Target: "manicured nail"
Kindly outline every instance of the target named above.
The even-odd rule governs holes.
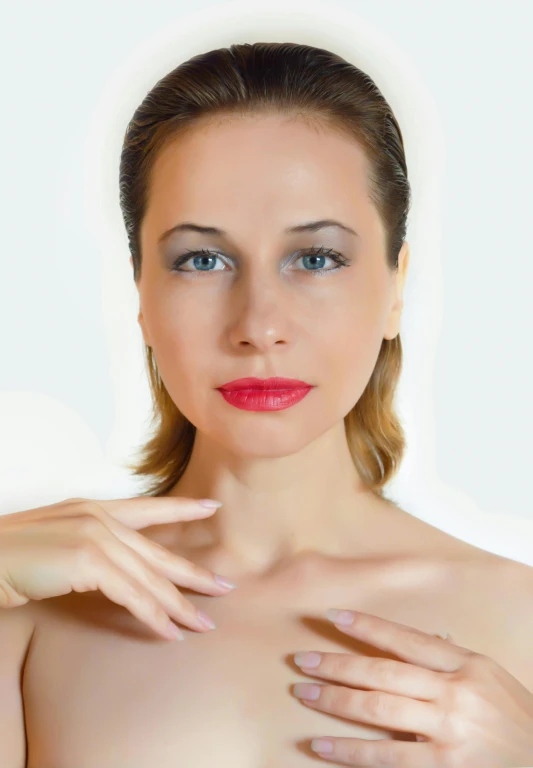
[[[171,621],[168,626],[167,630],[169,639],[175,639],[181,641],[185,639],[183,634],[179,627]]]
[[[217,583],[224,587],[224,588],[233,589],[237,588],[237,585],[233,583],[224,577],[223,577],[219,575],[215,574],[214,579]]]
[[[348,626],[352,624],[354,619],[354,615],[353,612],[345,610],[329,609],[326,613],[326,617],[333,622],[344,626]]]
[[[327,739],[313,739],[311,743],[311,749],[316,752],[321,753],[331,753],[333,750],[333,744],[331,740]]]
[[[216,625],[210,617],[202,611],[198,610],[197,615],[198,619],[202,625],[209,629],[215,629]]]
[[[317,700],[320,695],[321,687],[317,685],[305,683],[297,683],[294,687],[294,695],[298,698],[309,700]]]
[[[321,661],[321,654],[314,652],[299,652],[294,655],[295,664],[301,667],[310,668],[314,668],[318,667]]]
[[[198,501],[198,504],[203,507],[209,509],[215,509],[221,506],[222,506],[223,503],[219,501],[210,499],[202,499]]]

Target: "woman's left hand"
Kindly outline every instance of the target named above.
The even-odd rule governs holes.
[[[334,620],[329,610],[328,617],[344,633],[397,656],[401,661],[339,653],[321,653],[317,668],[296,663],[306,674],[328,680],[333,684],[316,686],[319,694],[317,700],[305,700],[312,684],[299,682],[293,692],[309,707],[362,723],[417,735],[417,742],[377,739],[320,737],[332,743],[332,752],[325,752],[313,738],[312,749],[326,760],[350,766],[387,766],[413,768],[519,768],[533,765],[533,695],[514,677],[492,659],[411,627],[386,620],[369,614],[342,610]],[[343,615],[354,620],[346,626],[338,623]]]

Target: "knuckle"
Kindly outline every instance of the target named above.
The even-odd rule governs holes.
[[[73,522],[78,534],[85,536],[91,537],[93,536],[102,529],[102,523],[98,518],[89,513],[85,513],[76,517]]]
[[[67,501],[69,508],[74,508],[78,514],[93,514],[95,506],[90,500],[83,498],[74,498]]]
[[[134,555],[134,559],[140,567],[147,587],[152,591],[159,591],[163,590],[165,593],[168,589],[168,582],[157,574],[146,565],[144,561],[137,556]]]
[[[388,699],[381,691],[371,691],[364,697],[363,704],[363,710],[366,716],[367,715],[372,719],[376,719],[380,720],[389,712]]]
[[[386,686],[394,680],[395,676],[394,672],[395,668],[393,664],[390,660],[378,657],[368,658],[368,669],[370,680],[376,680],[379,684],[383,684]]]
[[[346,677],[347,667],[347,660],[344,654],[332,654],[329,660],[329,668],[328,673],[334,678],[342,678]]]
[[[457,688],[455,695],[455,701],[457,709],[463,713],[475,711],[479,708],[482,699],[483,699],[481,686],[477,681],[466,677]]]
[[[162,608],[154,598],[150,596],[145,596],[136,591],[134,592],[136,604],[142,614],[148,617],[159,618],[163,612]]]
[[[126,604],[136,612],[145,618],[158,618],[163,611],[161,606],[155,597],[149,592],[131,581],[127,580],[124,585],[124,595],[126,599]]]
[[[150,605],[150,602],[145,595],[140,593],[131,583],[127,583],[124,588],[124,596],[128,605],[137,609],[141,612],[147,608],[145,607]]]
[[[166,548],[159,544],[155,542],[149,542],[152,546],[152,553],[156,561],[162,564],[168,564],[172,559],[172,554]]]
[[[472,660],[463,666],[454,676],[452,688],[455,695],[457,704],[464,704],[471,706],[474,699],[479,698],[485,685],[485,679],[484,675],[479,673],[481,671],[486,671],[485,663],[480,660]]]
[[[80,567],[93,567],[101,562],[102,554],[97,544],[91,538],[82,538],[77,543],[75,547],[75,553],[74,557],[76,564]]]
[[[347,761],[348,764],[359,765],[364,765],[368,764],[368,752],[366,745],[362,745],[350,739],[345,745],[342,756],[343,761]]]
[[[169,599],[175,602],[176,595],[178,594],[176,589],[173,584],[153,571],[143,563],[143,566],[145,575],[146,583],[151,592],[165,595]]]
[[[183,610],[188,603],[173,583],[155,573],[150,569],[146,567],[146,580],[148,587],[155,593],[163,594],[178,610]]]
[[[432,648],[434,643],[434,636],[421,632],[415,631],[410,632],[410,641],[412,645],[415,649],[419,649],[424,650],[427,648]]]
[[[160,605],[152,596],[144,594],[133,588],[129,591],[129,599],[128,604],[141,618],[149,620],[159,620],[164,616],[166,620],[166,615]]]
[[[100,521],[113,520],[110,514],[102,507],[100,503],[92,499],[77,498],[71,500],[70,507],[74,506],[79,515],[82,516],[86,515]]]
[[[479,700],[475,694],[463,683],[467,682],[455,680],[447,689],[446,694],[440,701],[438,707],[438,732],[444,741],[457,744],[465,740],[468,736],[471,712],[476,711]]]
[[[386,742],[381,745],[377,766],[400,766],[398,752],[396,748],[398,742]],[[404,765],[408,765],[407,761]]]

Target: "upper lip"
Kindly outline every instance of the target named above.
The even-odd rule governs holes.
[[[240,390],[247,389],[268,390],[295,389],[313,386],[300,380],[277,377],[262,379],[252,377],[250,378],[243,378],[228,382],[218,387],[218,389],[231,390]]]

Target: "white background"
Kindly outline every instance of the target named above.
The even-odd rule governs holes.
[[[395,110],[408,144],[408,165],[419,217],[419,237],[407,237],[413,243],[408,292],[424,300],[416,275],[434,263],[437,315],[430,317],[431,301],[417,314],[407,307],[405,383],[417,380],[417,351],[428,360],[428,351],[419,346],[425,324],[431,329],[431,376],[423,382],[432,410],[416,421],[416,399],[405,410],[412,456],[398,476],[395,498],[411,512],[476,545],[533,565],[533,502],[530,497],[533,421],[531,343],[533,260],[530,229],[533,208],[532,3],[528,0],[505,2],[350,1],[324,5],[332,16],[343,8],[361,19],[360,35],[368,28],[384,42],[372,74]],[[0,27],[1,276],[0,283],[0,514],[78,495],[106,498],[133,495],[136,491],[111,456],[110,447],[122,390],[129,379],[114,367],[117,358],[109,339],[110,312],[105,307],[103,280],[107,261],[119,260],[123,284],[131,284],[125,233],[117,250],[114,241],[103,242],[96,219],[93,228],[86,188],[89,138],[102,97],[116,73],[139,46],[174,27],[189,14],[191,3],[161,0],[3,3]],[[430,184],[431,167],[418,168],[417,143],[440,130],[444,150],[435,240],[427,240],[423,211],[423,183]],[[425,110],[414,116],[387,84],[399,53],[417,73],[441,122],[436,132],[424,125]],[[122,133],[137,104],[157,79],[183,60],[182,49],[177,45],[175,62],[161,69],[145,58],[130,75],[132,87],[145,82],[126,107],[117,105],[115,138]],[[130,293],[123,312],[138,351],[141,343]],[[138,431],[147,416],[146,396],[127,412]],[[118,195],[112,187],[105,202],[117,224]],[[118,154],[106,168],[112,184],[118,184]],[[196,9],[221,9],[222,2],[195,2]],[[437,262],[429,262],[429,245],[439,254]],[[232,42],[252,41],[236,33]],[[290,28],[285,38],[297,42]],[[121,314],[117,296],[113,311]]]

